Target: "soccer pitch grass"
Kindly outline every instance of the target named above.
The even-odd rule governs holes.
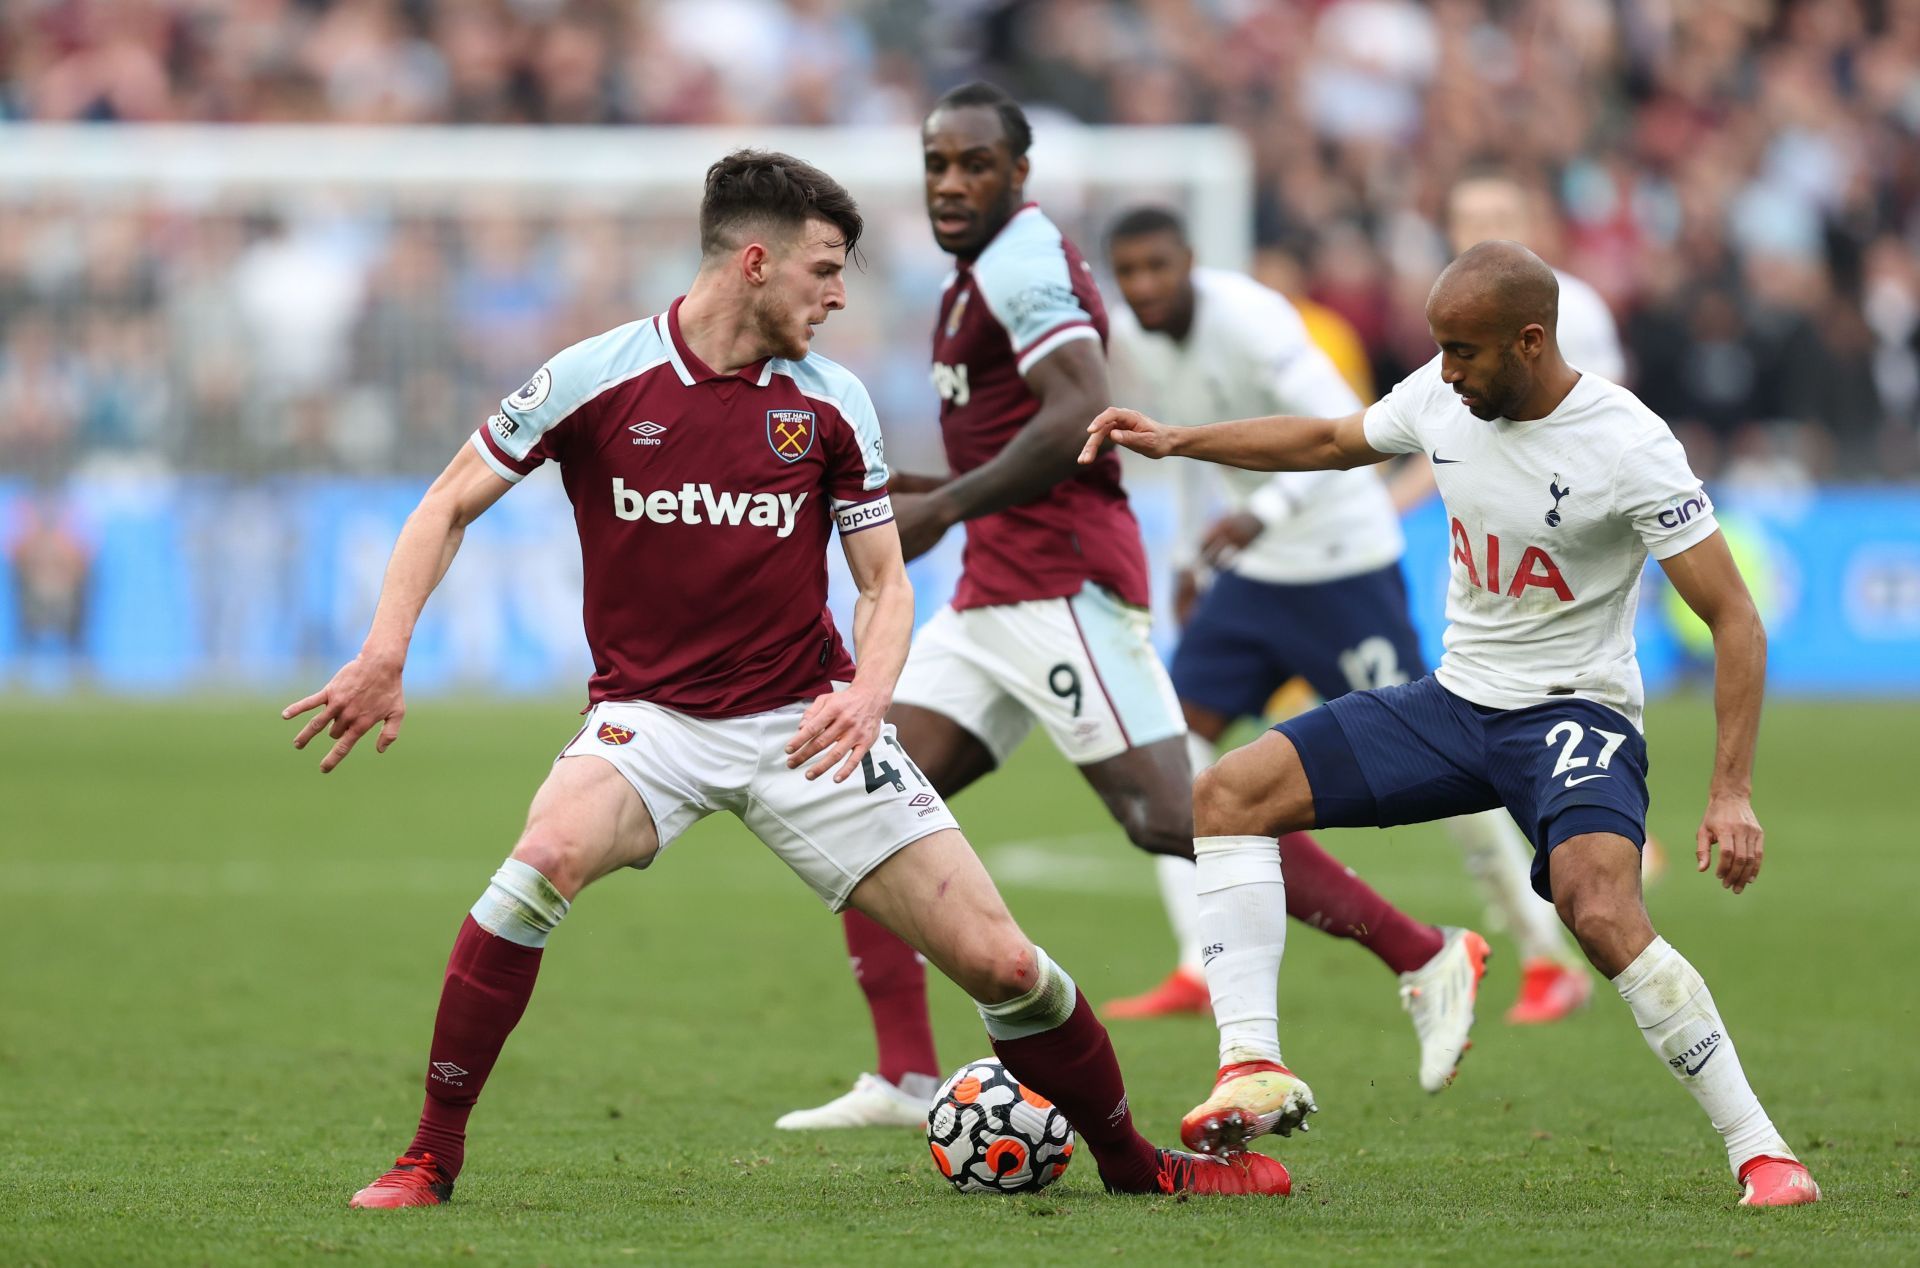
[[[467,1169],[450,1208],[389,1213],[347,1211],[345,1202],[410,1140],[440,972],[456,925],[510,844],[546,762],[578,725],[567,706],[421,699],[390,754],[363,749],[329,778],[292,749],[276,703],[37,701],[0,700],[0,948],[6,979],[0,1002],[0,1262],[19,1264],[237,1262],[971,1263],[1588,1260],[1914,1261],[1918,1257],[1916,1053],[1914,792],[1894,766],[1920,721],[1915,705],[1776,703],[1767,717],[1756,802],[1770,842],[1762,881],[1738,900],[1688,869],[1712,737],[1709,705],[1685,699],[1652,710],[1654,822],[1677,866],[1649,896],[1657,925],[1708,977],[1762,1098],[1823,1185],[1827,1201],[1807,1210],[1741,1211],[1718,1141],[1603,983],[1590,1010],[1551,1029],[1513,1029],[1499,1020],[1517,982],[1511,944],[1497,935],[1474,1048],[1452,1090],[1429,1098],[1414,1085],[1415,1044],[1389,975],[1366,952],[1293,925],[1280,995],[1288,1055],[1324,1107],[1310,1135],[1269,1144],[1296,1177],[1290,1201],[1107,1198],[1087,1156],[1037,1198],[960,1197],[947,1189],[914,1131],[776,1134],[775,1115],[834,1095],[873,1060],[864,1009],[846,972],[837,922],[731,819],[708,819],[646,872],[611,877],[579,903],[553,942],[535,998],[475,1113]],[[1026,926],[1099,1002],[1158,980],[1171,954],[1149,871],[1050,748],[1033,744],[954,807]],[[1425,828],[1328,834],[1327,842],[1402,905],[1432,920],[1477,923],[1481,910],[1451,844]],[[1213,1072],[1212,1026],[1186,1019],[1113,1025],[1139,1123],[1164,1144]],[[933,986],[942,1059],[949,1067],[988,1051],[978,1020],[956,990]]]

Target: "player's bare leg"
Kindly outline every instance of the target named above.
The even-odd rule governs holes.
[[[924,837],[899,851],[868,875],[850,896],[853,905],[912,945],[976,1001],[998,1056],[1019,1080],[1060,1107],[1095,1157],[1104,1182],[1111,1191],[1130,1193],[1286,1194],[1291,1182],[1279,1161],[1259,1154],[1237,1154],[1224,1160],[1203,1159],[1155,1148],[1134,1129],[1121,1072],[1108,1035],[1068,975],[1021,932],[974,852],[959,831],[947,830]]]
[[[373,1208],[433,1205],[447,1201],[463,1163],[466,1123],[507,1037],[524,1012],[534,986],[545,942],[581,890],[593,881],[623,867],[648,864],[659,849],[657,833],[642,799],[612,765],[593,757],[560,758],[536,794],[517,844],[461,925],[448,964],[429,1054],[425,1102],[415,1139],[390,1170],[354,1195],[351,1206]]]
[[[876,1072],[858,1076],[851,1091],[823,1105],[792,1111],[775,1120],[776,1129],[811,1130],[866,1126],[923,1126],[926,1106],[941,1079],[926,992],[924,963],[918,952],[851,905],[841,919],[855,978],[870,1009],[877,1047]],[[984,744],[944,714],[916,706],[897,704],[887,712],[901,745],[943,798],[949,798],[995,768],[993,756]]]
[[[1745,1205],[1794,1205],[1818,1200],[1818,1187],[1784,1142],[1750,1088],[1729,1033],[1702,978],[1682,956],[1655,933],[1642,903],[1639,853],[1627,838],[1609,833],[1589,833],[1559,843],[1548,857],[1556,908],[1595,967],[1614,982],[1648,1044],[1706,1112],[1723,1141]]]
[[[1488,903],[1488,916],[1496,928],[1504,927],[1516,943],[1522,960],[1522,980],[1518,997],[1505,1018],[1514,1024],[1541,1024],[1561,1020],[1586,1005],[1592,995],[1593,981],[1552,906],[1534,892],[1529,879],[1534,850],[1504,808],[1449,819],[1444,824]]]

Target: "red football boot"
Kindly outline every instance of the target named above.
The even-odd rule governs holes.
[[[1276,1159],[1261,1153],[1244,1151],[1231,1153],[1218,1157],[1191,1154],[1162,1148],[1157,1183],[1159,1193],[1228,1196],[1286,1196],[1290,1194],[1291,1180],[1287,1169]]]
[[[1804,1165],[1796,1160],[1764,1155],[1747,1160],[1738,1171],[1738,1181],[1743,1187],[1743,1194],[1738,1203],[1742,1206],[1765,1207],[1791,1206],[1818,1202],[1821,1196],[1819,1188]]]
[[[1591,976],[1583,969],[1564,965],[1550,959],[1536,958],[1523,965],[1523,977],[1518,997],[1505,1016],[1509,1024],[1545,1024],[1564,1019],[1589,1003],[1593,988]]]
[[[1255,1060],[1220,1067],[1212,1095],[1183,1118],[1180,1137],[1188,1147],[1206,1155],[1225,1156],[1241,1152],[1248,1141],[1273,1130],[1287,1136],[1296,1128],[1307,1131],[1306,1116],[1318,1110],[1310,1088],[1287,1068],[1273,1061]]]
[[[450,1201],[454,1181],[447,1177],[431,1153],[417,1156],[401,1156],[391,1169],[355,1194],[349,1204],[351,1208],[384,1209],[439,1205]]]
[[[1158,985],[1145,993],[1112,1001],[1100,1010],[1106,1019],[1134,1019],[1178,1015],[1211,1015],[1210,995],[1203,976],[1185,968],[1177,968]]]

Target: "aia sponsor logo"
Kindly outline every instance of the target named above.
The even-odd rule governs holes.
[[[628,429],[634,436],[632,443],[639,446],[658,446],[663,443],[660,438],[667,429],[651,420],[647,420],[636,424],[630,425]]]
[[[1535,545],[1525,545],[1510,578],[1503,573],[1503,554],[1511,559],[1512,547],[1493,534],[1486,535],[1483,555],[1476,561],[1475,550],[1460,519],[1451,518],[1452,563],[1460,565],[1470,585],[1517,599],[1530,588],[1550,589],[1562,602],[1571,602],[1574,596],[1560,569],[1547,551]]]
[[[635,732],[629,728],[608,722],[601,724],[595,736],[602,743],[615,746],[625,745],[634,738]]]
[[[769,443],[776,455],[789,464],[806,456],[812,448],[815,431],[816,416],[814,412],[796,409],[767,410],[767,431]]]
[[[1702,491],[1681,502],[1676,506],[1661,511],[1657,517],[1657,521],[1661,527],[1672,529],[1683,525],[1699,514],[1711,512],[1712,504],[1705,493]]]

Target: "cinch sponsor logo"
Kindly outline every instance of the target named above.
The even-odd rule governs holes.
[[[1703,491],[1698,494],[1688,498],[1676,507],[1663,510],[1657,517],[1657,522],[1664,528],[1676,528],[1687,523],[1698,514],[1712,511],[1712,505]]]
[[[612,482],[614,509],[618,518],[629,521],[642,520],[665,524],[678,523],[735,526],[773,527],[780,538],[788,537],[794,528],[799,510],[809,495],[717,491],[709,484],[684,483],[676,490],[663,489],[648,491],[627,488],[621,478],[615,477]]]
[[[933,383],[941,399],[958,407],[965,407],[970,402],[970,390],[968,376],[968,367],[964,364],[953,366],[935,362],[931,371]]]
[[[1486,539],[1484,558],[1484,574],[1477,565],[1473,549],[1464,526],[1456,517],[1449,522],[1452,545],[1452,562],[1462,565],[1468,581],[1474,586],[1496,593],[1503,593],[1502,555],[1503,543],[1497,536],[1489,534]],[[1519,562],[1504,590],[1507,597],[1518,598],[1531,586],[1552,590],[1562,602],[1572,601],[1573,595],[1559,568],[1546,551],[1536,546],[1527,545],[1519,556]]]

